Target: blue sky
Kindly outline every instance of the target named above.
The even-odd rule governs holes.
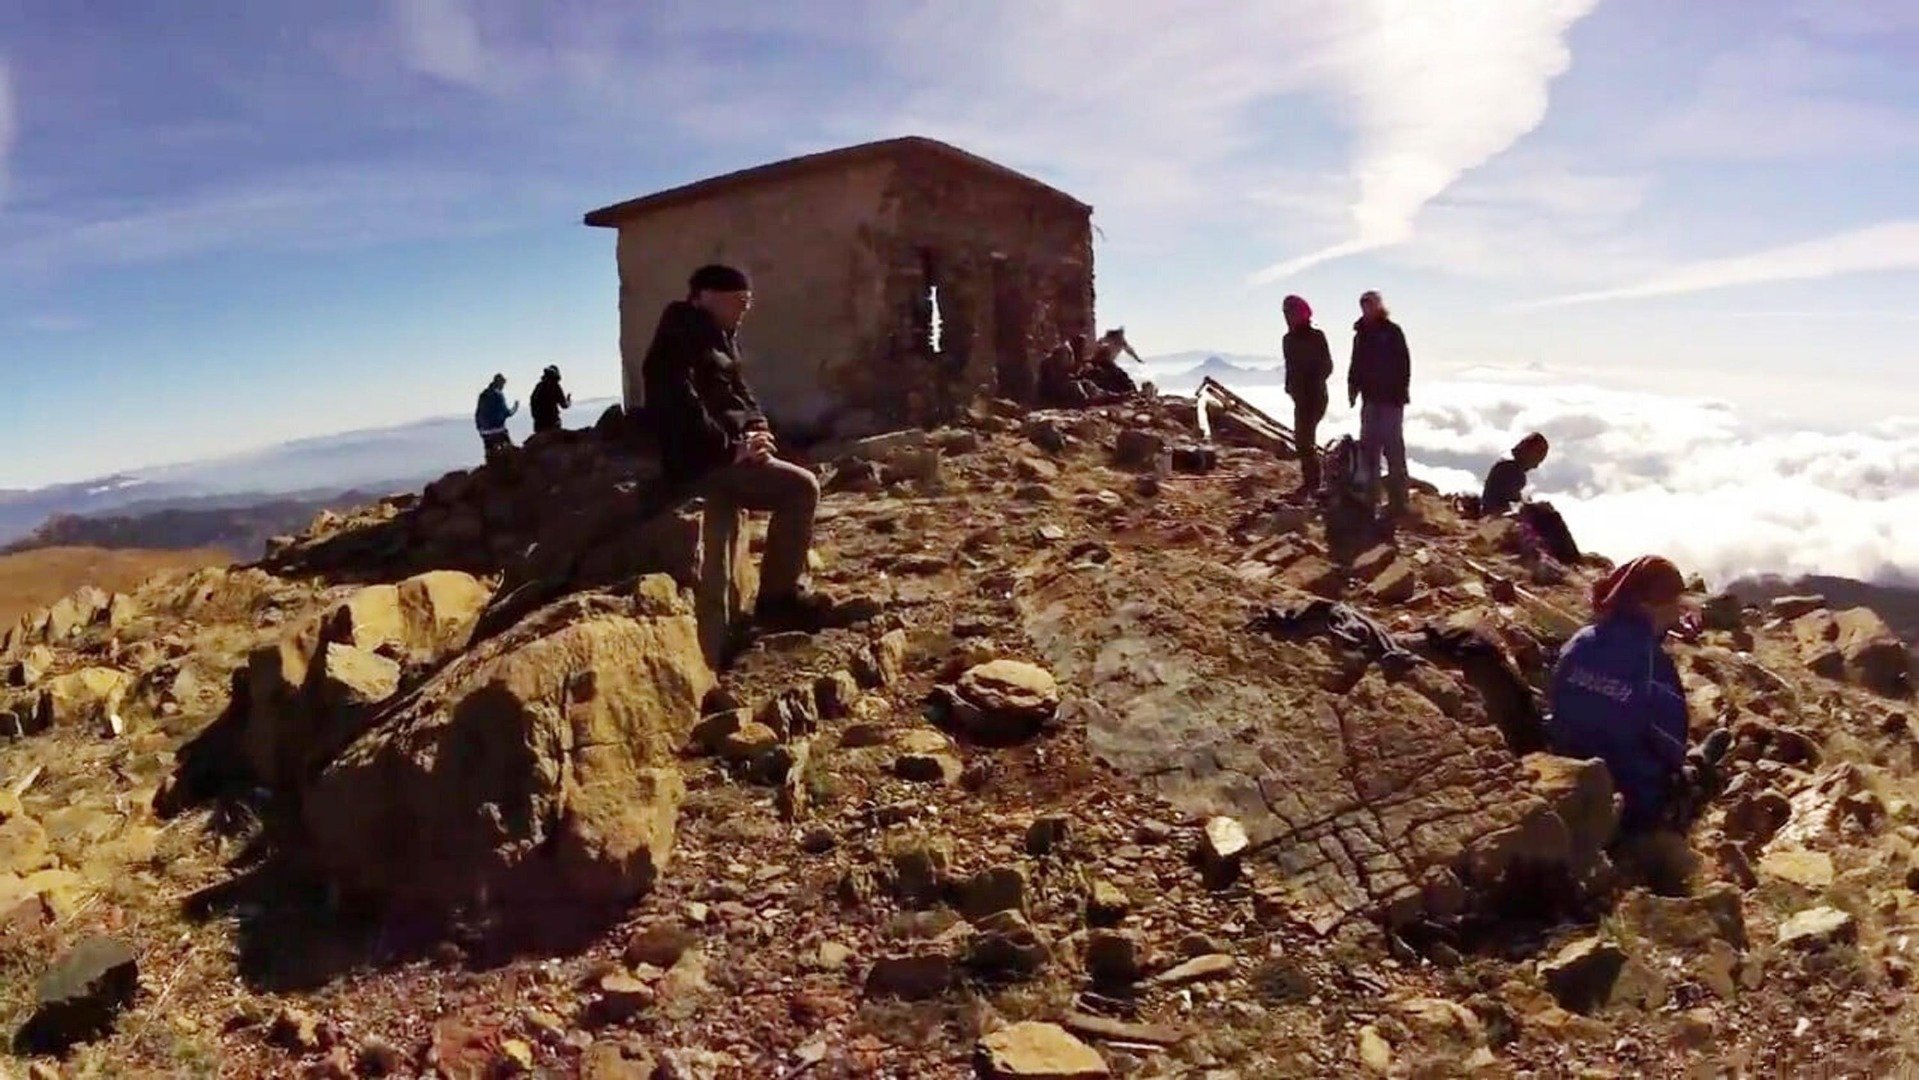
[[[1339,329],[1361,289],[1381,288],[1409,333],[1422,374],[1531,364],[1606,385],[1723,397],[1756,414],[1834,430],[1919,414],[1919,5],[1871,0],[1842,3],[1628,0],[1289,0],[1226,5],[1175,0],[836,0],[808,5],[421,0],[165,5],[27,0],[0,7],[0,365],[15,404],[0,438],[0,487],[35,484],[466,409],[488,375],[502,369],[522,396],[544,363],[566,367],[578,397],[615,392],[618,348],[611,235],[579,224],[583,210],[718,171],[849,142],[912,133],[947,139],[1078,193],[1097,207],[1100,313],[1149,354],[1194,348],[1276,353],[1278,299],[1299,290]]]

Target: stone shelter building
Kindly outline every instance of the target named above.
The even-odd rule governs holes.
[[[744,268],[754,281],[754,307],[740,334],[750,382],[776,425],[789,437],[844,437],[940,421],[981,392],[1030,401],[1035,390],[1037,360],[1066,336],[1094,331],[1091,207],[1042,182],[942,142],[907,136],[822,152],[715,177],[588,212],[586,225],[616,229],[624,399],[629,411],[643,402],[641,365],[660,312],[668,302],[684,297],[687,274],[703,262],[726,262]]]

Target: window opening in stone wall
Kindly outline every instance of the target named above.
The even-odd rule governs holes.
[[[943,318],[940,307],[938,285],[928,285],[928,301],[931,313],[930,326],[930,348],[935,357],[944,352],[943,331]]]

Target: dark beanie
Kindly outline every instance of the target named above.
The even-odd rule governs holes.
[[[689,293],[695,295],[704,291],[735,292],[747,291],[751,288],[747,275],[736,267],[720,264],[709,264],[699,268],[690,276],[688,284]]]

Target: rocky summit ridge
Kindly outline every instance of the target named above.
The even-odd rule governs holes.
[[[833,627],[814,634],[745,634],[759,533],[739,518],[671,504],[616,424],[538,439],[506,461],[314,523],[256,565],[163,576],[122,594],[87,588],[19,620],[0,642],[0,1008],[33,1075],[766,1077],[771,1076],[1208,1077],[1888,1074],[1915,1063],[1908,940],[1919,905],[1919,756],[1908,649],[1875,616],[1808,597],[1709,603],[1698,639],[1674,644],[1696,727],[1732,733],[1732,779],[1658,882],[1609,856],[1618,820],[1604,768],[1541,753],[1539,696],[1555,645],[1575,627],[1602,559],[1567,568],[1531,556],[1508,522],[1470,520],[1428,488],[1394,538],[1287,497],[1299,474],[1253,434],[1219,423],[1219,444],[1196,449],[1193,404],[1173,398],[1064,414],[981,401],[955,426],[815,449],[825,484],[812,577],[840,598]]]

